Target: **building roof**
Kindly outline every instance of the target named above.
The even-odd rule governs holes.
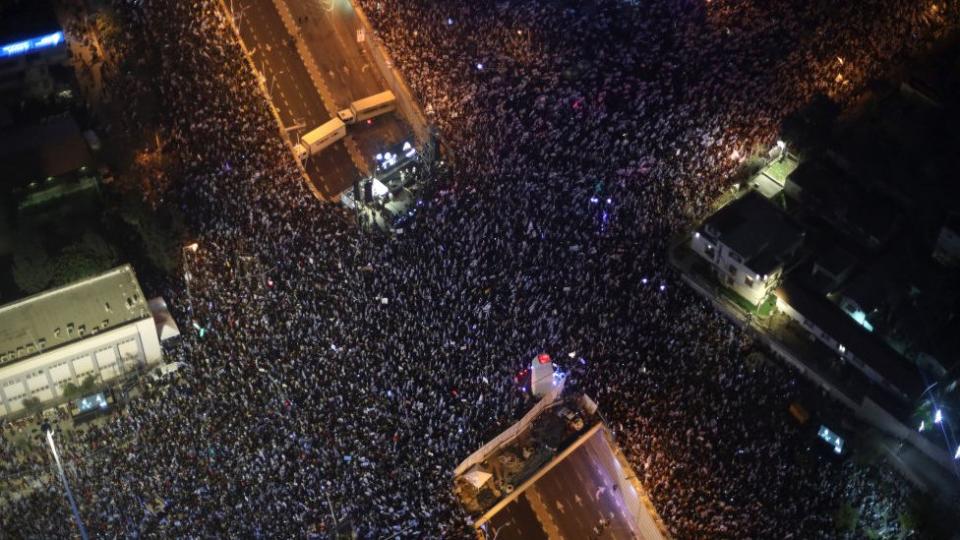
[[[801,241],[805,234],[802,228],[774,204],[755,191],[751,191],[727,205],[706,220],[704,226],[710,230],[711,236],[716,235],[717,239],[743,258],[747,267],[759,274],[768,274],[778,266],[786,262],[785,258],[792,252],[797,242]]]
[[[141,289],[131,266],[125,265],[99,275],[27,297],[15,302],[0,306],[0,365],[26,359],[51,349],[78,341],[95,333],[121,326],[151,316]]]
[[[890,235],[896,225],[899,209],[889,198],[871,190],[865,189],[828,159],[812,159],[804,162],[789,176],[787,182],[801,190],[800,198],[806,206],[825,218],[842,224],[845,231],[861,241],[868,244],[881,242]]]
[[[850,352],[904,394],[907,400],[917,399],[925,387],[918,369],[907,360],[899,355],[876,336],[868,332],[838,307],[823,296],[810,292],[793,279],[787,279],[775,292],[778,298],[815,324],[842,345]]]
[[[850,269],[857,263],[857,259],[851,254],[837,244],[831,244],[825,249],[821,250],[816,253],[815,260],[817,265],[833,275],[837,276]]]
[[[0,134],[0,181],[12,187],[22,187],[30,182],[74,172],[82,167],[92,167],[93,160],[87,144],[74,118],[68,115],[62,115],[43,122],[11,129]]]

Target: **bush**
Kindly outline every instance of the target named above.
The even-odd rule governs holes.
[[[118,262],[118,255],[116,249],[95,233],[85,232],[79,242],[65,248],[57,259],[54,268],[53,285],[62,285],[101,273],[113,267]]]
[[[35,237],[32,233],[26,232],[19,236],[14,251],[12,273],[15,284],[23,292],[31,294],[45,290],[53,279],[53,265],[39,237]]]
[[[81,395],[86,395],[92,393],[96,388],[96,378],[92,375],[87,375],[82,381],[79,390]]]
[[[26,410],[33,412],[37,412],[41,408],[42,404],[39,398],[31,397],[23,400],[22,404]]]
[[[853,532],[856,528],[859,518],[859,512],[848,502],[844,502],[838,509],[834,516],[834,522],[837,529],[844,532]]]
[[[80,389],[77,385],[72,382],[68,382],[63,385],[62,390],[62,395],[67,398],[72,399],[79,397],[80,393]]]

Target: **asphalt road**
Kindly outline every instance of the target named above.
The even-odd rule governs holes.
[[[329,120],[337,110],[360,98],[383,91],[387,87],[382,77],[357,41],[358,18],[347,1],[337,0],[335,9],[327,10],[324,0],[282,0],[298,29],[298,35],[310,52],[310,58],[302,58],[273,0],[239,0],[233,6],[241,36],[266,80],[265,85],[292,143],[296,143],[300,136]],[[339,142],[307,160],[305,167],[314,186],[326,197],[333,197],[351,186],[362,174],[358,159],[368,167],[374,163],[373,156],[387,145],[410,138],[410,131],[396,112],[376,118],[373,122],[349,126],[348,137],[356,150],[352,157],[344,140]],[[319,82],[319,87],[311,77],[311,70]]]
[[[536,537],[543,533],[552,538],[561,537],[570,540],[627,540],[638,538],[631,527],[632,518],[616,486],[615,458],[601,436],[593,436],[524,491],[520,497],[492,517],[491,524],[499,531],[498,539],[509,540]],[[607,524],[596,531],[602,518]]]

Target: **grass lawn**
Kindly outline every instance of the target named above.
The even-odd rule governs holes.
[[[757,313],[758,317],[763,318],[768,318],[773,312],[775,308],[776,304],[776,297],[774,294],[770,294],[763,300],[757,309]]]
[[[781,160],[779,159],[775,160],[762,170],[768,175],[782,185],[785,184],[787,176],[797,168],[799,163],[793,156],[788,155],[787,157]]]
[[[731,289],[720,285],[721,293],[736,304],[739,308],[745,312],[763,319],[768,318],[773,312],[776,305],[776,297],[772,294],[768,295],[760,304],[759,306],[755,306],[746,299]]]
[[[721,286],[720,289],[723,295],[732,301],[745,312],[752,314],[756,314],[756,308],[746,299],[731,289]]]

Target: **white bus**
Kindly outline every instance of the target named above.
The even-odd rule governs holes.
[[[349,108],[341,110],[337,113],[339,118],[344,122],[348,124],[352,124],[358,122],[395,110],[396,106],[396,96],[390,91],[385,91],[380,93],[355,101],[350,104]]]
[[[333,118],[319,127],[302,136],[299,143],[294,148],[298,157],[301,161],[310,155],[314,155],[342,138],[346,135],[346,125],[338,118]]]

